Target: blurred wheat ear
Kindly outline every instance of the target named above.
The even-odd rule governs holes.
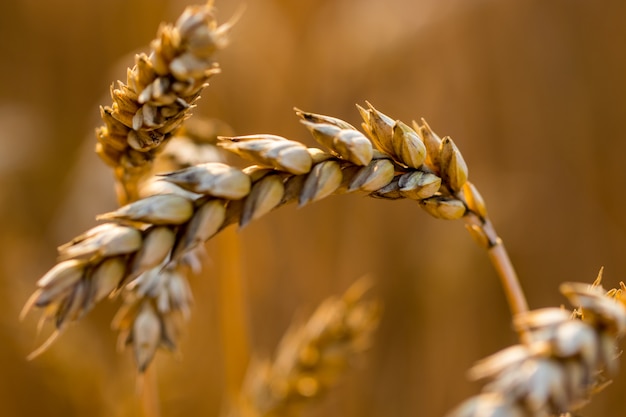
[[[239,416],[299,416],[305,407],[333,387],[353,357],[369,347],[373,332],[379,322],[380,302],[364,299],[371,284],[370,279],[364,278],[354,283],[342,297],[331,297],[324,300],[310,318],[304,323],[295,323],[283,337],[273,359],[256,360],[250,365],[240,394],[225,415],[232,417]]]

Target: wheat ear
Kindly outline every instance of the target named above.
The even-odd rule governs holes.
[[[284,204],[297,201],[301,206],[337,193],[363,192],[377,198],[414,200],[431,215],[445,220],[472,216],[472,234],[488,248],[501,247],[498,239],[491,236],[484,202],[476,189],[467,179],[467,167],[457,147],[449,136],[441,140],[424,121],[411,127],[388,117],[368,104],[368,110],[359,107],[367,136],[345,122],[332,117],[297,111],[303,123],[327,151],[306,147],[300,143],[272,135],[258,135],[223,138],[220,145],[227,150],[250,159],[257,163],[242,170],[220,163],[201,164],[160,176],[169,185],[167,193],[149,196],[97,217],[105,222],[59,248],[59,263],[38,282],[38,289],[25,306],[24,313],[34,306],[45,309],[42,320],[53,320],[59,332],[70,322],[77,320],[100,299],[123,288],[127,301],[115,322],[122,335],[121,344],[132,344],[140,371],[146,368],[158,346],[175,348],[181,318],[187,316],[191,297],[183,270],[196,263],[194,251],[201,250],[202,243],[230,224],[238,223],[242,226]]]
[[[561,285],[561,291],[573,305],[580,306],[573,314],[559,308],[545,308],[514,316],[514,327],[529,329],[529,338],[526,343],[507,348],[479,362],[470,372],[472,379],[483,379],[489,381],[481,394],[466,401],[450,413],[447,417],[523,417],[527,416],[546,417],[574,411],[588,402],[590,395],[603,387],[607,383],[601,373],[602,368],[613,375],[618,367],[618,352],[616,342],[626,331],[626,287],[623,282],[620,289],[606,292],[600,286],[600,276],[592,286],[579,283],[565,283]]]
[[[351,286],[342,297],[333,297],[325,299],[309,319],[304,324],[294,324],[283,337],[273,360],[257,360],[250,364],[241,394],[227,414],[230,417],[294,416],[299,415],[302,408],[317,399],[333,386],[353,357],[370,346],[372,333],[378,325],[380,314],[380,306],[378,302],[365,299],[366,293],[370,286],[369,279],[361,279]]]
[[[101,116],[105,124],[96,131],[98,142],[96,150],[99,156],[114,169],[118,190],[118,197],[121,205],[138,199],[140,183],[150,174],[152,162],[157,154],[184,120],[190,116],[190,112],[209,78],[220,71],[214,59],[215,52],[225,46],[231,23],[218,26],[214,19],[211,0],[205,6],[189,6],[174,25],[165,24],[160,27],[149,54],[138,54],[135,59],[135,67],[128,69],[126,85],[120,81],[111,87],[112,106],[101,107]]]

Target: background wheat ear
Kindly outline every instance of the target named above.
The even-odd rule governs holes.
[[[335,385],[347,366],[354,362],[357,356],[370,346],[374,330],[377,326],[380,318],[381,306],[379,302],[365,299],[366,293],[372,284],[371,279],[363,278],[356,282],[340,297],[329,297],[322,302],[308,320],[301,323],[294,323],[283,336],[272,358],[255,359],[250,364],[240,394],[229,407],[224,416],[301,416],[305,408],[310,409],[310,403],[317,401]]]

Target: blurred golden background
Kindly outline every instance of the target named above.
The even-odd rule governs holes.
[[[626,279],[626,192],[626,135],[626,2],[570,0],[497,1],[493,0],[245,0],[246,10],[232,33],[232,44],[218,56],[223,73],[214,77],[195,113],[225,120],[239,134],[272,133],[314,144],[291,110],[294,106],[360,123],[354,104],[368,100],[384,113],[407,122],[424,116],[437,133],[453,137],[465,156],[472,179],[487,201],[494,223],[507,244],[532,308],[561,305],[558,284],[564,281],[592,281],[604,265],[606,287]],[[179,358],[159,352],[156,363],[162,416],[216,416],[224,404],[224,350],[220,338],[220,285],[216,277],[240,262],[250,343],[257,355],[270,355],[294,316],[306,316],[325,297],[343,292],[356,278],[371,273],[378,283],[374,291],[385,303],[385,313],[373,347],[325,400],[308,410],[308,416],[440,416],[481,387],[465,379],[466,370],[477,360],[515,342],[503,293],[485,254],[471,240],[460,223],[432,219],[412,201],[389,202],[351,195],[333,197],[305,208],[284,207],[238,232],[238,250],[224,250],[233,236],[219,236],[207,244],[210,256],[202,275],[191,280],[196,302]],[[16,317],[38,278],[55,263],[55,247],[95,224],[94,215],[115,208],[112,174],[93,154],[99,104],[109,104],[108,87],[114,80],[124,78],[134,52],[146,50],[161,21],[174,21],[190,1],[158,0],[58,1],[4,0],[0,6],[0,215],[0,393],[2,416],[140,416],[130,352],[117,353],[109,324],[117,303],[104,303],[64,334],[50,350],[30,363],[24,359],[38,341],[34,315],[21,324]],[[614,416],[626,409],[624,372],[582,412],[582,416]],[[219,21],[226,21],[245,2],[217,0]]]

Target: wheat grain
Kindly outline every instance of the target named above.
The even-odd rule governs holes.
[[[242,136],[225,138],[218,144],[223,148],[242,157],[256,160],[262,165],[271,167],[280,171],[285,171],[296,175],[308,173],[311,169],[313,160],[306,147],[302,144],[274,135],[251,135],[247,136]]]
[[[194,193],[208,195],[234,200],[237,200],[245,197],[251,192],[251,182],[249,177],[240,170],[222,163],[212,162],[198,165],[167,174],[161,175],[165,180]]]
[[[616,372],[618,352],[616,342],[626,331],[626,300],[623,282],[620,290],[603,291],[598,280],[594,286],[577,283],[566,283],[561,285],[561,290],[571,303],[581,307],[572,314],[563,309],[549,308],[531,311],[514,317],[514,326],[529,329],[530,338],[527,343],[507,348],[480,362],[471,370],[470,375],[473,379],[485,379],[489,381],[481,394],[466,401],[450,413],[447,417],[467,417],[524,416],[545,417],[577,410],[588,402],[590,395],[603,387],[607,383],[600,372],[603,368],[609,375]]]
[[[395,121],[389,117],[375,109],[368,101],[367,104],[368,108],[367,110],[360,106],[356,106],[364,119],[362,126],[370,138],[377,149],[391,156],[395,159],[401,161],[409,167],[414,168],[418,168],[424,163],[426,155],[426,148],[423,141],[415,131],[401,121]]]

